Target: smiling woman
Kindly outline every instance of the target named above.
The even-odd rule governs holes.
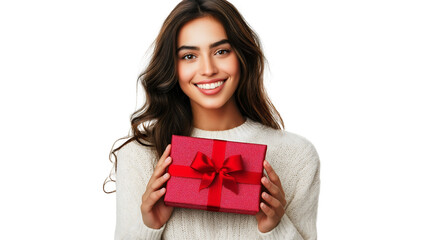
[[[117,205],[116,239],[316,239],[316,221],[319,190],[319,157],[312,143],[300,136],[280,129],[284,122],[266,94],[263,83],[264,58],[257,35],[253,32],[233,5],[223,0],[182,0],[165,20],[155,43],[154,53],[148,66],[139,78],[146,93],[146,103],[131,117],[132,137],[110,153],[115,157]],[[164,187],[170,176],[165,170],[175,160],[170,157],[170,142],[173,134],[178,135],[262,144],[267,145],[266,159],[263,164],[266,174],[260,180],[264,190],[261,194],[260,210],[255,216],[170,207],[165,205],[163,199],[166,191]]]

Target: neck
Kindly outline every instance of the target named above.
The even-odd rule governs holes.
[[[219,131],[231,129],[236,127],[244,123],[245,119],[240,112],[237,106],[233,97],[225,105],[220,108],[214,109],[210,109],[204,108],[199,105],[195,103],[191,102],[191,106],[193,114],[193,124],[196,128],[209,131]]]

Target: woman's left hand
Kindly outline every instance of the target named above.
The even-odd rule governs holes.
[[[256,218],[258,223],[258,228],[260,232],[268,232],[275,228],[278,224],[282,218],[285,213],[285,209],[286,203],[285,194],[279,178],[270,164],[265,160],[263,165],[268,175],[268,179],[266,176],[262,177],[261,181],[266,190],[262,192],[262,199],[264,200],[260,205],[261,210],[256,214]]]

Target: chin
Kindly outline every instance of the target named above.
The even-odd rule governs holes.
[[[214,110],[219,109],[226,105],[226,102],[216,102],[210,103],[204,102],[206,103],[197,103],[199,106],[205,109],[210,110]]]
[[[211,99],[197,99],[200,101],[194,101],[194,103],[195,103],[201,107],[201,108],[209,110],[214,110],[224,108],[231,104],[233,104],[233,97],[235,96],[232,96],[228,99],[223,98]]]

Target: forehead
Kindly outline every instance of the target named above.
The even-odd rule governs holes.
[[[183,45],[195,46],[204,47],[209,45],[220,40],[227,39],[227,35],[223,26],[218,20],[210,16],[206,16],[204,17],[195,19],[188,22],[180,29],[178,36],[177,42],[179,47]]]

